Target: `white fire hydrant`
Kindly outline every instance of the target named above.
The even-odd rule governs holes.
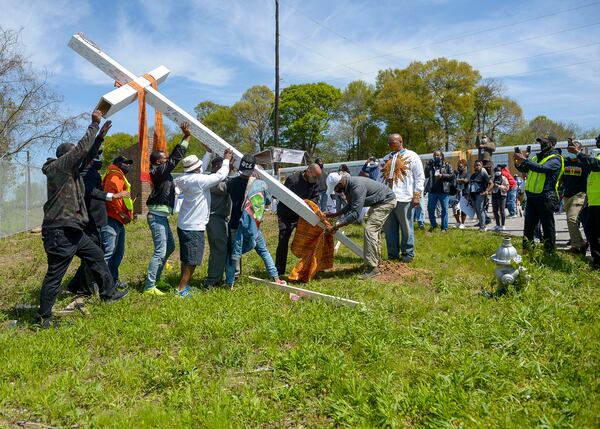
[[[497,249],[495,254],[491,256],[491,260],[497,265],[494,272],[498,285],[497,293],[504,293],[509,285],[514,284],[517,286],[522,286],[526,284],[529,276],[526,273],[526,269],[521,264],[522,258],[518,254],[516,249],[512,244],[510,237],[505,237],[501,246]]]

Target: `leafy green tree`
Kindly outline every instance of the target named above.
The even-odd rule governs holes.
[[[376,118],[384,123],[386,133],[401,133],[406,146],[420,153],[427,152],[436,147],[435,138],[438,133],[438,125],[435,119],[435,106],[433,97],[427,86],[424,78],[425,74],[425,66],[419,62],[414,62],[404,69],[384,70],[379,73],[376,82],[376,90],[373,108],[373,112]]]
[[[204,122],[205,118],[218,110],[227,107],[222,105],[215,103],[209,100],[199,103],[194,109],[197,118],[200,122]]]
[[[473,109],[474,99],[473,95],[476,85],[480,78],[479,72],[473,69],[468,63],[444,58],[440,58],[426,62],[424,79],[434,101],[435,111],[435,117],[443,134],[445,149],[449,151],[454,135],[468,118]]]
[[[545,116],[538,116],[525,125],[515,130],[511,133],[502,137],[502,144],[507,145],[527,145],[535,143],[535,139],[540,136],[548,134],[552,134],[560,141],[577,135],[577,127],[572,124],[566,124],[552,120]]]
[[[243,135],[248,137],[249,140],[247,144],[251,150],[264,150],[273,134],[273,130],[271,124],[271,117],[273,109],[274,98],[274,94],[267,86],[261,85],[255,85],[244,92],[240,100],[233,105],[231,109],[233,114],[237,119],[239,125],[243,131]]]
[[[343,139],[346,143],[346,159],[363,159],[373,152],[373,144],[379,137],[382,131],[377,127],[372,110],[375,93],[375,88],[363,81],[358,81],[350,82],[344,91],[343,91],[339,106],[339,121],[341,128],[346,130],[343,134]]]
[[[335,116],[341,96],[341,90],[323,82],[317,83],[289,86],[282,91],[280,101],[280,122],[282,131],[281,136],[282,146],[306,151],[310,157],[314,155],[319,144],[323,142],[329,130],[329,125]]]
[[[211,101],[203,101],[196,106],[195,110],[197,117],[202,123],[229,143],[243,151],[245,147],[244,143],[247,139],[242,128],[241,128],[237,118],[231,107],[220,105]]]
[[[109,165],[113,159],[122,154],[124,150],[138,143],[138,137],[130,134],[119,132],[121,133],[115,133],[107,136],[104,141],[102,146],[103,152],[102,154],[104,166]]]

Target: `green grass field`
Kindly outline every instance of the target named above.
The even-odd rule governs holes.
[[[37,303],[40,284],[46,269],[40,235],[20,234],[0,242],[0,427],[22,427],[27,421],[35,427],[122,427],[126,428],[249,427],[365,427],[600,428],[600,274],[591,272],[584,260],[565,254],[546,260],[540,252],[525,261],[533,280],[526,289],[492,301],[478,296],[482,288],[489,288],[494,272],[489,257],[502,241],[498,235],[454,230],[445,235],[417,231],[414,267],[431,272],[424,275],[408,275],[395,282],[357,281],[359,261],[344,248],[337,257],[335,271],[322,274],[306,287],[366,302],[366,310],[335,307],[319,302],[292,302],[287,295],[243,279],[233,292],[220,290],[199,293],[187,300],[143,296],[140,292],[152,247],[146,223],[143,219],[127,227],[127,251],[120,275],[135,288],[127,299],[113,305],[89,304],[91,315],[66,317],[58,330],[37,331],[29,325],[32,313],[19,316],[19,327],[11,329],[6,321],[15,318],[15,304]],[[266,277],[254,253],[245,259],[245,274]],[[276,244],[276,224],[271,217],[263,227],[273,252]],[[173,286],[178,278],[178,262],[164,279]],[[204,266],[191,285],[200,286],[205,270]],[[356,240],[360,233],[357,227],[351,233]]]

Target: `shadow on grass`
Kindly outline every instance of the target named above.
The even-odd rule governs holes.
[[[338,264],[362,264],[363,260],[353,254],[351,255],[336,255],[335,258],[335,263]]]
[[[363,271],[361,266],[357,266],[355,267],[347,268],[335,270],[320,272],[315,276],[315,280],[320,280],[332,278],[340,279],[354,277],[359,273]]]
[[[571,273],[579,269],[578,267],[573,265],[571,261],[565,258],[565,255],[558,252],[551,253],[547,252],[542,249],[535,249],[525,254],[523,258],[526,263],[534,266],[539,265],[546,266],[552,270],[567,273]]]

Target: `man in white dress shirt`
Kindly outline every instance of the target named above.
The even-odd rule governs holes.
[[[414,236],[413,209],[418,206],[424,189],[424,169],[420,158],[415,152],[404,148],[402,137],[396,133],[388,136],[388,143],[391,150],[381,161],[379,180],[390,187],[396,196],[396,206],[391,213],[384,226],[384,231],[387,248],[388,260],[399,259],[403,262],[410,263],[414,257]]]

